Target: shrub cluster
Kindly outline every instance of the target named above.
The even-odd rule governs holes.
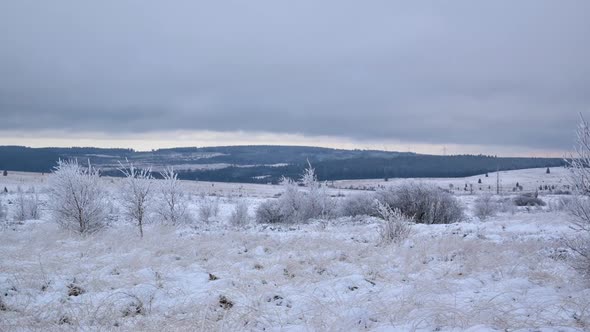
[[[434,224],[447,224],[461,221],[464,218],[463,207],[457,199],[453,195],[434,186],[421,183],[407,183],[397,187],[391,187],[386,189],[382,189],[376,192],[376,199],[381,203],[387,205],[393,210],[398,209],[405,215],[414,219],[415,223]]]
[[[514,200],[514,204],[517,206],[522,207],[545,206],[547,204],[546,203],[535,195],[529,194],[518,195]]]
[[[300,181],[304,189],[300,189],[299,184],[292,180],[284,178],[282,182],[284,190],[280,196],[275,200],[268,201],[261,204],[256,211],[256,221],[260,223],[293,223],[304,222],[311,219],[326,219],[335,216],[336,207],[334,199],[327,194],[325,184],[320,183],[317,179],[314,170],[310,165],[305,171]]]

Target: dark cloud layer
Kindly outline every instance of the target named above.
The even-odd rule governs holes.
[[[10,0],[0,2],[0,130],[34,131],[38,129],[135,133],[169,130],[258,131],[340,136],[360,140],[400,140],[427,143],[517,145],[535,148],[568,148],[578,112],[590,112],[590,1],[556,1],[282,1],[36,1]]]

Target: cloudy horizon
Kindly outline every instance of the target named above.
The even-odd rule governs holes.
[[[561,156],[570,149],[579,114],[590,112],[590,45],[586,42],[590,31],[590,1],[498,1],[487,3],[454,0],[451,4],[386,1],[363,3],[348,1],[297,2],[257,1],[176,2],[172,4],[140,1],[103,1],[98,3],[13,1],[0,3],[0,145],[130,147],[141,151],[165,147],[258,144],[310,145],[343,148],[377,149],[442,154],[478,153],[504,155]]]

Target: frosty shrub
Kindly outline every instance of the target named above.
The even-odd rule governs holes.
[[[359,216],[372,216],[376,214],[375,196],[371,193],[359,193],[348,196],[340,201],[340,215],[345,216],[350,216],[354,217]]]
[[[153,178],[151,174],[151,169],[137,169],[132,163],[128,163],[125,166],[121,164],[119,170],[124,176],[120,189],[121,195],[121,203],[123,211],[126,217],[136,223],[137,223],[141,237],[143,237],[143,225],[150,212],[153,195],[152,187],[153,183]]]
[[[207,197],[203,197],[198,208],[199,220],[204,223],[209,223],[212,217],[217,217],[219,213],[219,199],[211,199]]]
[[[278,200],[267,200],[259,205],[255,213],[255,218],[257,223],[270,224],[281,223],[285,221],[284,217],[281,213],[281,209]]]
[[[491,194],[485,194],[475,199],[474,210],[474,215],[480,219],[480,220],[484,220],[491,217],[495,216],[500,208],[497,202],[495,202]]]
[[[399,243],[406,239],[410,235],[411,229],[411,224],[413,223],[413,219],[406,216],[398,209],[393,209],[388,205],[376,202],[376,209],[381,219],[383,219],[379,226],[379,232],[381,243],[385,244],[394,243]]]
[[[503,197],[505,198],[501,198],[498,200],[498,204],[499,212],[505,213],[509,213],[513,215],[517,212],[517,209],[513,201],[514,200],[509,197]]]
[[[463,208],[459,201],[451,194],[431,185],[420,183],[407,183],[397,187],[391,187],[386,189],[382,189],[376,192],[376,199],[382,204],[388,205],[392,210],[399,209],[404,215],[413,217],[415,222],[429,224],[447,224],[461,221],[464,217]]]
[[[515,205],[521,207],[522,207],[545,206],[546,204],[544,201],[534,195],[530,194],[523,194],[525,195],[520,195],[513,199]]]
[[[77,160],[64,161],[60,160],[48,180],[48,201],[52,220],[58,223],[63,228],[81,233],[90,233],[98,230],[104,226],[107,213],[106,195],[101,182],[98,171],[90,166],[84,167],[78,164]]]
[[[247,202],[243,200],[238,202],[235,206],[234,210],[233,210],[229,220],[232,226],[240,228],[245,226],[249,223],[248,206]]]
[[[313,168],[309,165],[305,170],[300,181],[305,189],[300,189],[298,183],[289,178],[283,178],[281,184],[284,188],[279,198],[271,203],[263,204],[259,205],[260,212],[256,212],[256,219],[258,222],[267,223],[283,222],[292,223],[304,222],[311,219],[326,219],[335,216],[336,212],[336,204],[334,200],[327,192],[325,183],[323,184],[318,181]]]
[[[157,212],[161,218],[163,223],[175,225],[188,222],[192,219],[188,210],[188,200],[184,193],[182,185],[173,169],[169,167],[159,174],[164,178],[159,183],[158,207]]]
[[[6,220],[7,216],[7,209],[1,197],[0,198],[0,221]]]
[[[15,220],[20,221],[35,219],[35,220],[40,218],[40,207],[38,195],[33,187],[26,193],[19,187],[17,187],[17,195],[15,207],[15,214],[14,216]]]
[[[326,219],[334,216],[336,206],[334,201],[327,192],[327,185],[318,181],[314,170],[308,161],[308,166],[305,170],[301,178],[301,182],[307,190],[302,192],[303,196],[302,200],[303,206],[302,220],[317,219]]]

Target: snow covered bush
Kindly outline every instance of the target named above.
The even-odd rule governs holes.
[[[230,216],[229,220],[231,225],[239,228],[243,227],[249,223],[248,206],[246,202],[242,200],[236,204],[234,210]]]
[[[399,243],[406,239],[410,235],[411,229],[411,224],[413,223],[413,219],[406,216],[398,209],[393,209],[388,205],[376,201],[376,210],[383,221],[379,226],[379,231],[381,243],[385,244],[394,243]]]
[[[40,218],[40,207],[38,194],[36,193],[34,188],[31,188],[26,194],[19,185],[17,188],[17,194],[15,210],[15,220],[20,221],[35,219],[35,220]]]
[[[514,200],[514,204],[517,206],[522,207],[545,206],[547,204],[546,203],[535,195],[529,194],[518,195]]]
[[[340,201],[340,206],[339,210],[341,216],[349,216],[353,217],[360,216],[371,216],[376,214],[375,198],[372,193],[357,193],[346,197]]]
[[[312,219],[325,219],[333,217],[336,213],[336,203],[326,191],[326,185],[319,182],[316,177],[314,169],[310,165],[305,170],[301,178],[301,183],[305,189],[301,190],[296,182],[291,179],[283,178],[281,184],[284,189],[279,198],[275,201],[260,205],[256,214],[258,222],[267,223],[283,222],[294,223],[303,222]]]
[[[7,217],[7,209],[1,197],[0,198],[0,221],[5,220]]]
[[[124,178],[121,184],[121,203],[125,216],[131,220],[137,223],[141,237],[143,237],[143,225],[149,215],[153,196],[152,186],[153,180],[150,169],[137,169],[132,163],[128,163],[127,167],[120,164],[119,170],[123,173]]]
[[[255,212],[255,218],[257,223],[267,224],[271,224],[280,223],[284,222],[284,217],[281,213],[281,209],[278,200],[267,200],[258,206]]]
[[[314,170],[308,161],[308,167],[305,169],[300,181],[307,190],[303,192],[303,196],[302,200],[303,206],[303,213],[302,220],[315,219],[326,219],[334,216],[335,208],[335,203],[334,201],[327,192],[326,188],[327,188],[326,184],[318,181]]]
[[[463,211],[463,207],[457,199],[451,194],[431,185],[420,183],[410,183],[403,184],[398,187],[390,187],[376,192],[376,199],[382,204],[388,205],[393,210],[398,209],[405,215],[413,218],[415,222],[427,224],[447,224],[461,221],[464,217]]]
[[[49,189],[48,196],[49,209],[51,212],[52,220],[56,222],[65,229],[72,230],[81,233],[89,233],[97,231],[104,226],[107,213],[106,195],[102,185],[98,171],[90,166],[84,167],[78,164],[76,160],[65,161],[60,160],[48,180],[48,185]]]
[[[188,201],[186,197],[181,183],[178,179],[177,175],[172,168],[167,168],[159,174],[162,176],[163,180],[159,182],[159,188],[158,207],[157,212],[164,223],[175,225],[176,224],[188,222],[192,219],[188,210]]]
[[[499,209],[498,203],[493,200],[493,195],[489,194],[485,194],[475,199],[474,210],[474,215],[480,219],[480,220],[484,220],[488,218],[496,215]]]
[[[217,217],[219,213],[219,199],[211,199],[207,197],[203,197],[200,202],[198,209],[199,220],[204,223],[209,223],[212,217]]]

